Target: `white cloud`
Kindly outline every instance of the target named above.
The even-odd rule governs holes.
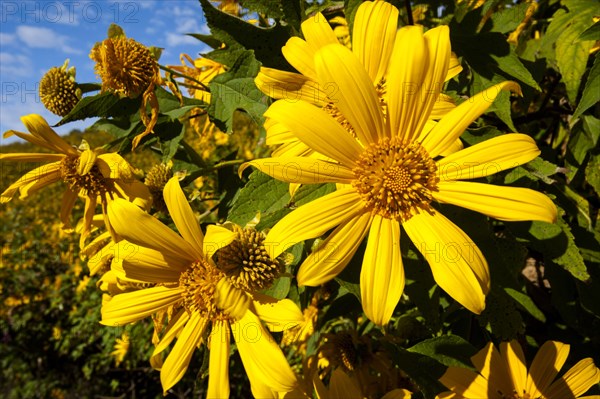
[[[182,45],[195,45],[199,43],[199,41],[193,37],[178,33],[167,32],[166,37],[167,45],[170,47],[174,47]]]
[[[12,34],[8,34],[6,33],[0,32],[0,46],[6,46],[15,43],[16,39],[16,35]]]
[[[2,66],[2,74],[4,78],[9,76],[14,77],[30,77],[33,71],[33,65],[32,61],[28,56],[21,54],[17,54],[5,52],[0,52],[0,63]],[[2,92],[4,96],[5,89],[9,90],[8,85],[12,86],[16,83],[19,87],[22,82],[8,82],[3,78],[2,86]],[[4,99],[1,100],[4,104]]]
[[[16,30],[16,34],[20,41],[21,41],[31,48],[36,48],[57,49],[65,53],[74,54],[83,54],[81,50],[72,47],[67,43],[70,37],[61,35],[48,28],[28,26],[18,26]]]

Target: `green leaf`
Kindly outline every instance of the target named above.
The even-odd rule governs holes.
[[[587,182],[593,187],[597,195],[600,195],[600,155],[592,155],[588,163],[585,171],[586,177]]]
[[[531,298],[527,295],[519,291],[515,290],[511,288],[505,287],[504,290],[507,294],[519,304],[521,308],[531,315],[533,317],[543,323],[545,323],[546,319],[545,316],[539,308],[535,304]]]
[[[446,366],[472,368],[470,358],[477,353],[477,349],[461,337],[454,335],[446,335],[423,341],[409,348],[408,351],[414,353],[418,353],[429,357]]]
[[[528,163],[515,168],[506,174],[504,181],[505,184],[511,184],[525,176],[534,181],[540,180],[547,184],[551,184],[556,183],[554,179],[550,178],[550,176],[554,175],[561,170],[558,166],[539,157],[538,157]]]
[[[214,37],[226,45],[226,49],[218,49],[205,56],[226,65],[232,66],[236,59],[244,50],[254,50],[256,57],[264,66],[284,70],[293,70],[281,53],[281,49],[290,37],[289,29],[279,24],[269,28],[263,28],[255,26],[236,17],[220,11],[211,4],[209,0],[200,0],[207,23]]]
[[[266,217],[275,212],[280,211],[289,203],[290,199],[288,188],[288,183],[281,182],[255,169],[250,176],[247,184],[237,194],[232,202],[232,207],[229,216],[229,220],[239,225],[244,226],[259,213],[261,220]]]
[[[491,19],[493,24],[492,31],[503,33],[508,33],[516,29],[526,16],[526,12],[530,4],[527,1],[512,7],[506,8],[492,14]]]
[[[261,292],[272,297],[279,300],[286,298],[290,289],[291,283],[291,278],[286,276],[278,278],[273,284],[272,286]]]
[[[362,2],[362,0],[344,0],[344,14],[346,19],[348,23],[350,34],[352,37],[354,19],[358,8]]]
[[[258,13],[265,14],[270,18],[278,19],[283,18],[282,5],[280,0],[243,0],[243,7],[250,11],[254,11]]]
[[[595,41],[600,40],[600,20],[593,25],[589,28],[582,32],[578,39],[580,41],[593,40]]]
[[[233,115],[236,110],[241,109],[247,112],[251,119],[259,126],[263,125],[263,115],[267,108],[267,97],[255,86],[254,79],[260,69],[260,65],[255,58],[252,51],[245,51],[240,56],[231,69],[225,73],[218,75],[210,82],[209,86],[211,93],[211,103],[208,109],[209,114],[217,119],[215,122],[219,128],[230,133],[233,128]]]
[[[513,47],[511,45],[509,54],[502,56],[498,56],[491,54],[492,59],[496,61],[500,70],[533,88],[539,91],[542,90],[529,71],[523,64],[515,52]]]
[[[580,119],[580,123],[575,124],[572,130],[572,135],[567,145],[567,148],[579,165],[582,165],[590,150],[595,149],[600,138],[600,120],[590,115],[581,115]]]
[[[600,101],[600,53],[597,53],[595,57],[594,63],[589,73],[588,78],[579,103],[572,117],[571,122],[572,123],[585,111]]]
[[[60,126],[71,121],[81,120],[92,117],[110,117],[127,116],[138,111],[141,103],[141,98],[132,99],[128,98],[122,98],[109,92],[105,92],[92,96],[83,97],[72,110],[54,126]]]
[[[157,87],[155,91],[159,105],[160,113],[170,116],[173,119],[177,119],[185,114],[185,113],[191,109],[205,105],[207,104],[198,99],[183,97],[183,105],[181,104],[179,99],[174,95],[161,87]]]

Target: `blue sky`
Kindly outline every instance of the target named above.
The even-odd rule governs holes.
[[[89,52],[95,43],[105,39],[108,26],[112,23],[117,23],[123,28],[128,36],[148,46],[164,47],[160,62],[164,65],[180,64],[179,58],[181,53],[186,53],[195,58],[198,54],[209,50],[205,45],[184,33],[209,33],[198,0],[140,0],[134,1],[118,0],[97,1],[75,0],[47,1],[21,1],[1,0],[0,8],[0,133],[12,129],[21,131],[25,129],[20,120],[20,116],[32,113],[40,114],[52,125],[59,121],[59,117],[45,110],[39,99],[38,82],[46,71],[52,67],[62,65],[66,58],[70,59],[69,65],[76,67],[78,83],[100,82],[94,71],[94,63],[89,57]],[[92,124],[93,119],[71,123],[54,129],[61,135],[75,128],[82,129]],[[13,138],[1,139],[2,144],[21,139]]]

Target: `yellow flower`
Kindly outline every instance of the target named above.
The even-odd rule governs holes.
[[[432,125],[427,123],[447,75],[451,52],[448,27],[442,26],[423,33],[420,26],[408,26],[399,30],[393,48],[387,79],[387,96],[384,113],[369,72],[355,54],[338,43],[326,45],[314,54],[315,77],[321,85],[332,84],[337,90],[334,98],[337,107],[350,126],[343,126],[321,108],[302,100],[295,102],[280,100],[271,105],[264,115],[284,125],[304,144],[321,155],[321,159],[307,156],[283,156],[252,161],[247,163],[280,180],[296,184],[337,183],[336,191],[300,207],[286,216],[274,226],[267,236],[271,256],[276,257],[295,243],[320,236],[335,229],[315,252],[307,258],[298,271],[297,280],[300,285],[318,286],[334,278],[348,263],[364,239],[368,236],[360,277],[360,285],[363,309],[368,317],[378,325],[386,325],[402,294],[405,282],[400,249],[400,225],[427,261],[438,285],[457,301],[474,313],[482,313],[490,286],[488,266],[482,253],[466,234],[433,206],[434,201],[461,206],[504,221],[536,220],[554,222],[557,216],[556,207],[547,196],[529,189],[460,181],[479,178],[531,161],[540,153],[533,139],[523,134],[506,134],[440,158],[441,154],[451,148],[465,129],[488,108],[501,90],[520,91],[515,82],[500,83],[465,101]]]
[[[452,391],[439,394],[437,399],[477,399],[481,398],[498,399],[553,399],[578,398],[594,385],[600,383],[600,370],[594,364],[592,358],[587,358],[580,361],[557,380],[553,381],[566,361],[570,349],[569,345],[554,341],[548,341],[543,344],[536,355],[528,371],[524,354],[518,342],[514,341],[500,343],[500,352],[490,343],[470,359],[479,373],[464,368],[454,367],[449,367],[439,381]],[[585,396],[589,398],[598,396]]]
[[[288,40],[282,51],[285,58],[300,74],[262,67],[255,80],[257,87],[264,93],[276,99],[282,99],[294,102],[301,100],[317,105],[337,119],[339,123],[348,128],[352,128],[344,113],[340,111],[336,101],[338,88],[333,81],[322,81],[317,75],[315,55],[320,49],[329,44],[338,43],[339,38],[321,13],[317,14],[303,22],[301,27],[305,40],[295,36]],[[387,86],[389,65],[397,35],[398,11],[393,5],[383,1],[366,1],[359,6],[355,16],[351,47],[354,54],[366,70],[379,99],[385,104],[388,94]],[[308,155],[313,151],[291,133],[288,126],[280,121],[273,121],[268,118],[264,126],[267,131],[267,145],[280,145],[272,155]],[[429,119],[439,119],[455,106],[450,97],[440,94],[430,112]],[[456,57],[453,53],[443,81],[456,76],[462,69]],[[454,144],[460,147],[460,140]]]
[[[104,300],[102,308],[102,323],[106,325],[121,325],[134,322],[154,314],[167,312],[171,314],[168,325],[152,356],[154,364],[160,364],[155,358],[166,349],[177,336],[177,341],[161,368],[161,381],[165,393],[183,377],[196,346],[205,344],[210,348],[209,367],[208,397],[229,397],[229,383],[228,370],[230,347],[230,336],[232,332],[251,384],[252,391],[256,397],[271,397],[276,392],[290,392],[297,386],[297,380],[284,355],[260,320],[265,321],[272,331],[281,331],[302,322],[302,314],[295,304],[287,299],[277,301],[267,296],[236,287],[240,281],[227,276],[212,259],[213,255],[239,238],[238,233],[219,226],[210,225],[205,237],[175,176],[165,185],[164,200],[180,235],[175,233],[156,219],[126,201],[116,200],[109,206],[109,216],[116,232],[125,239],[118,244],[121,248],[116,251],[112,267],[119,279],[126,281],[156,283],[154,287],[121,294]],[[248,259],[239,253],[240,262]],[[261,274],[260,268],[256,268],[253,273]],[[134,252],[127,252],[125,248],[133,248]],[[229,264],[227,270],[232,272]]]
[[[188,54],[181,54],[180,57],[182,64],[181,66],[169,66],[169,68],[188,76],[193,79],[188,79],[184,80],[184,84],[188,89],[189,94],[209,104],[211,99],[210,93],[207,89],[208,85],[213,78],[226,71],[226,67],[224,65],[210,59],[201,57],[193,61]],[[185,64],[187,60],[190,65]]]
[[[130,342],[129,334],[125,331],[120,338],[116,338],[115,341],[114,349],[111,353],[115,360],[116,367],[118,367],[123,360],[129,350]]]
[[[361,393],[360,383],[341,370],[339,369],[335,369],[332,374],[329,383],[329,388],[326,388],[321,380],[316,375],[314,378],[314,385],[317,399],[336,399],[340,398],[349,399],[363,399],[367,397]],[[403,389],[394,389],[383,396],[381,399],[409,399],[413,396],[410,391]]]
[[[63,196],[60,217],[64,229],[70,229],[69,216],[78,196],[85,199],[84,224],[82,231],[82,237],[89,233],[96,206],[100,202],[104,214],[108,202],[116,197],[125,198],[144,207],[149,199],[148,189],[134,177],[132,167],[118,153],[104,153],[99,149],[90,149],[85,141],[79,149],[68,144],[55,132],[41,116],[33,114],[20,118],[31,133],[26,133],[10,130],[4,133],[4,138],[15,135],[36,145],[53,151],[56,153],[0,153],[0,161],[35,162],[49,162],[27,173],[10,186],[1,194],[0,203],[7,203],[19,192],[22,199],[48,185],[61,180],[66,183],[67,188]]]
[[[41,102],[46,108],[55,114],[61,116],[67,115],[75,106],[81,98],[81,91],[77,86],[75,79],[75,67],[68,68],[68,58],[60,68],[56,67],[51,68],[43,77],[40,82],[39,90]]]

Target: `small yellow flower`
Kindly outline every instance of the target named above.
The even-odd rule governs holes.
[[[39,92],[42,104],[49,110],[55,114],[61,116],[67,115],[75,106],[81,98],[81,91],[77,86],[75,79],[75,67],[68,68],[68,64],[69,60],[66,60],[63,66],[51,68],[43,77],[40,82]]]
[[[552,399],[579,398],[589,389],[600,382],[600,369],[594,365],[592,358],[586,358],[580,361],[559,378],[555,379],[568,357],[570,345],[554,341],[548,341],[543,344],[536,355],[528,371],[524,353],[518,342],[514,341],[500,343],[500,352],[491,342],[470,359],[478,372],[458,367],[449,367],[439,381],[451,391],[439,394],[436,399],[478,399],[482,398],[497,399]]]
[[[269,276],[262,276],[264,261],[254,264],[253,270],[247,270],[249,252],[238,252],[239,264],[235,268],[230,252],[225,251],[226,264],[220,265],[212,259],[215,254],[240,238],[240,234],[223,227],[210,225],[205,236],[175,176],[166,185],[163,194],[167,207],[180,235],[174,232],[153,217],[127,201],[116,200],[109,206],[109,216],[116,232],[123,238],[118,245],[111,269],[121,281],[156,284],[152,287],[116,295],[103,301],[101,323],[108,325],[121,325],[134,322],[149,316],[169,312],[168,324],[152,356],[151,364],[160,364],[157,358],[177,336],[177,341],[161,367],[161,381],[165,393],[182,378],[196,347],[204,343],[210,347],[208,397],[229,397],[229,371],[230,336],[233,335],[256,397],[271,397],[276,392],[290,392],[297,386],[297,380],[281,350],[263,326],[261,320],[273,331],[282,331],[303,321],[301,312],[293,302],[287,299],[279,301],[251,290],[272,277],[268,266]],[[135,252],[128,254],[124,248],[135,246]],[[219,268],[230,272],[230,277]]]
[[[129,349],[130,345],[130,338],[128,333],[124,332],[120,338],[116,338],[115,341],[114,350],[110,353],[114,358],[115,362],[115,366],[118,367],[121,363],[126,355]]]

